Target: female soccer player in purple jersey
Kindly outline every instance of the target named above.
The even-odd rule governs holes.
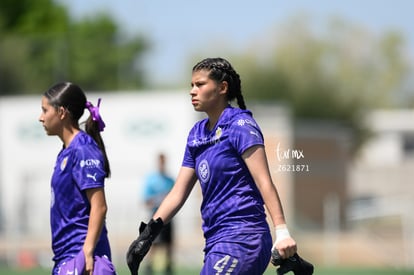
[[[219,274],[227,274],[248,275],[263,274],[270,261],[271,251],[277,250],[283,258],[293,256],[297,249],[296,243],[289,234],[278,193],[272,181],[265,153],[263,135],[251,112],[247,110],[241,91],[240,77],[227,60],[220,58],[206,58],[193,67],[190,96],[193,107],[197,111],[206,113],[208,117],[196,123],[191,130],[188,136],[183,162],[174,186],[148,224],[141,223],[140,234],[127,251],[127,262],[132,274],[137,274],[139,265],[164,223],[168,223],[185,202],[197,180],[201,183],[202,196],[201,213],[203,221],[202,227],[205,239],[204,264],[200,274],[204,275]],[[275,228],[276,238],[273,247],[269,226],[266,220],[264,205],[266,206]],[[239,108],[231,107],[230,102],[236,98]]]
[[[99,104],[95,107],[89,102],[81,88],[74,84],[65,82],[56,84],[46,91],[42,97],[41,106],[42,111],[39,119],[48,135],[57,135],[63,143],[63,147],[58,155],[51,181],[51,204],[50,217],[52,238],[53,260],[55,264],[52,271],[52,275],[65,274],[103,274],[107,275],[116,274],[114,267],[111,261],[111,255],[105,222],[107,207],[104,189],[104,179],[110,175],[110,168],[103,141],[100,134],[105,126],[99,113]],[[85,131],[80,129],[79,120],[83,114],[86,107],[91,113],[85,124]]]

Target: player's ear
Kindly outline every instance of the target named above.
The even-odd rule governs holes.
[[[57,111],[58,113],[59,118],[63,120],[66,117],[68,112],[67,113],[67,109],[62,106],[59,106]]]
[[[228,82],[226,81],[222,81],[219,85],[220,90],[220,94],[224,94],[227,93],[228,89]]]

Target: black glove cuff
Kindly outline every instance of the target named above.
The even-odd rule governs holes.
[[[156,220],[152,219],[149,221],[148,226],[150,229],[151,235],[153,235],[155,236],[154,239],[155,239],[156,235],[157,237],[163,228],[164,224],[164,223],[160,217],[159,216]]]
[[[152,243],[157,236],[158,236],[162,229],[164,225],[164,224],[161,218],[157,218],[156,220],[152,219],[146,224],[142,222],[139,229],[141,239],[150,239]]]

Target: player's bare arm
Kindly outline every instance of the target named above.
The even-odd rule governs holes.
[[[84,244],[83,249],[85,256],[86,266],[85,271],[92,274],[93,268],[93,259],[94,251],[103,227],[107,211],[107,207],[104,190],[103,188],[94,188],[92,189],[87,189],[86,194],[91,205],[90,216],[88,226],[88,230]]]
[[[274,248],[278,249],[280,254],[283,258],[287,258],[293,256],[297,250],[296,243],[290,236],[288,232],[281,202],[277,190],[273,184],[270,174],[267,159],[265,153],[264,147],[260,145],[256,145],[246,150],[242,156],[264,200],[266,206],[276,230],[277,238]]]
[[[285,219],[279,196],[274,186],[269,173],[269,170],[265,153],[263,146],[256,145],[246,150],[242,156],[264,200],[270,214],[272,220],[275,226],[279,224],[284,224],[286,223]]]

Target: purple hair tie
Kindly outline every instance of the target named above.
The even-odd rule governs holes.
[[[99,97],[98,102],[96,107],[93,106],[91,102],[87,101],[86,103],[86,107],[89,111],[92,117],[92,120],[97,122],[98,124],[99,131],[101,132],[104,130],[105,126],[105,124],[101,117],[99,113],[99,108],[101,100]]]

